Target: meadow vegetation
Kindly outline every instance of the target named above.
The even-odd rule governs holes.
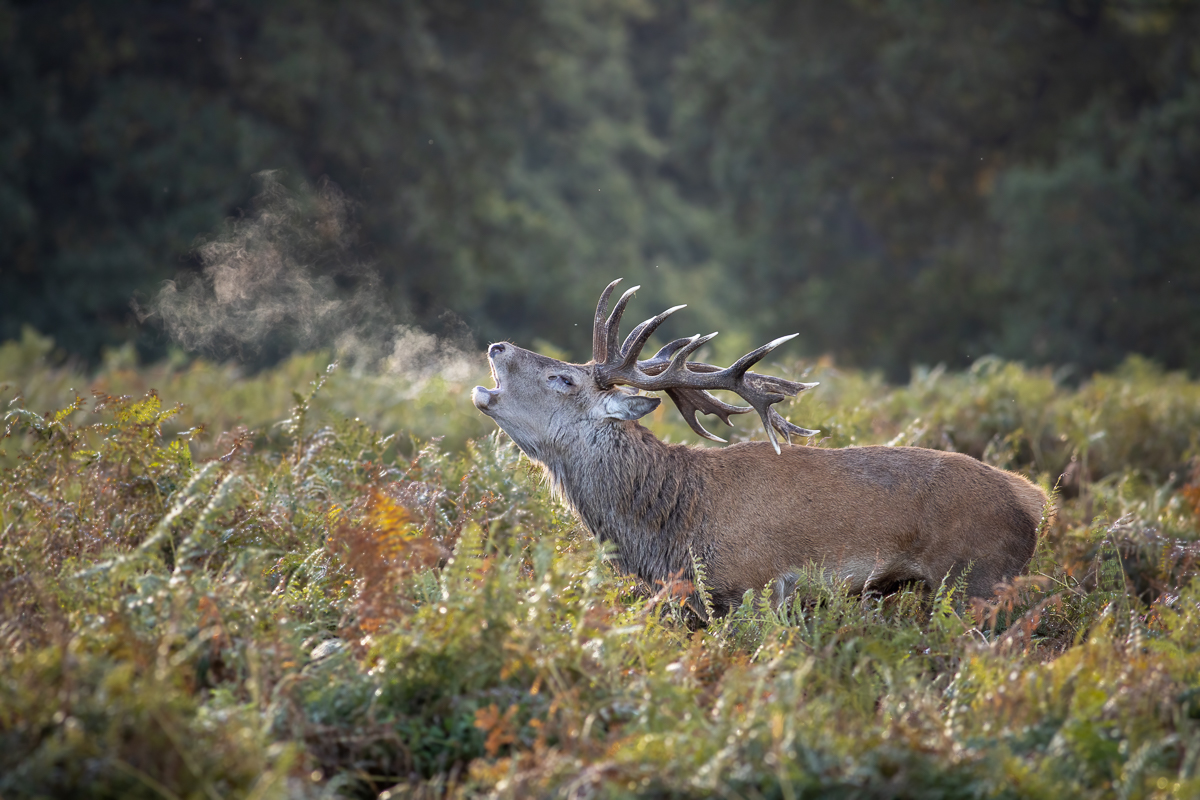
[[[960,450],[1058,489],[1058,515],[1047,525],[1030,573],[985,605],[972,605],[953,584],[928,597],[910,589],[885,598],[853,598],[811,571],[782,606],[749,596],[736,613],[701,630],[690,629],[679,608],[683,585],[642,586],[616,573],[526,459],[469,404],[467,391],[487,377],[404,379],[333,368],[321,355],[297,356],[255,375],[201,361],[138,365],[129,352],[112,352],[97,371],[54,363],[52,343],[31,334],[0,347],[0,397],[5,407],[0,504],[0,795],[4,797],[574,797],[1185,797],[1200,793],[1200,383],[1137,360],[1085,380],[988,358],[963,373],[921,369],[905,387],[825,363],[778,365],[823,384],[786,410],[796,422],[823,430],[820,447],[888,442]],[[659,435],[681,442],[695,439],[668,411],[649,420]]]

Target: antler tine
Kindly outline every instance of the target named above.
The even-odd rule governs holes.
[[[716,336],[717,331],[704,336],[697,335],[692,337],[672,355],[669,363],[664,371],[658,375],[656,380],[665,388],[669,385],[671,380],[677,379],[685,373],[689,372],[688,367],[687,357]]]
[[[674,354],[682,347],[691,342],[691,337],[674,340],[663,347],[649,359],[637,362],[637,368],[651,375],[659,374],[669,363]],[[706,366],[689,361],[689,367]],[[710,371],[717,370],[714,366]]]
[[[611,363],[620,357],[621,353],[618,349],[619,330],[620,320],[631,297],[642,287],[634,286],[625,291],[614,306],[610,315],[604,325],[605,341],[605,358],[597,361],[607,364]]]
[[[757,363],[774,349],[799,335],[797,332],[786,336],[780,337],[760,347],[741,358],[728,368],[728,372],[734,376],[740,376],[746,373],[749,368]]]
[[[610,297],[616,287],[623,280],[619,278],[610,283],[601,294],[596,309],[593,330],[593,359],[600,364],[607,359],[607,330],[605,324],[607,319],[608,303]]]
[[[653,319],[640,322],[630,333],[621,345],[620,354],[622,356],[626,355],[629,351],[630,346]]]
[[[794,435],[804,437],[810,437],[818,434],[821,430],[804,428],[795,425],[782,417],[773,407],[769,412],[770,419],[773,426],[787,437],[790,444],[790,436]],[[813,386],[817,384],[809,384],[806,386]]]
[[[776,454],[780,454],[780,449],[776,434],[776,428],[772,416],[773,412],[782,422],[782,418],[770,407],[775,403],[785,398],[778,395],[758,395],[747,399],[758,413]],[[787,437],[790,445],[790,439],[787,428],[780,431]]]
[[[703,437],[721,443],[727,443],[727,440],[713,434],[703,427],[696,418],[698,412],[707,411],[699,397],[707,394],[700,390],[684,389],[667,389],[666,392],[680,412],[684,420],[694,432]],[[716,400],[713,396],[708,395],[709,399]],[[727,413],[725,422],[729,425]]]
[[[654,317],[643,322],[634,328],[621,346],[621,354],[624,358],[618,368],[627,368],[633,365],[649,338],[654,332],[669,316],[686,307],[686,305],[678,305],[664,311]],[[668,347],[687,340],[674,340]],[[667,348],[663,348],[655,357],[662,353]]]
[[[752,408],[736,406],[725,403],[712,395],[702,390],[682,388],[673,388],[665,390],[675,404],[686,422],[698,435],[711,440],[725,443],[726,440],[716,436],[705,429],[695,417],[698,412],[717,416],[727,425],[733,427],[729,416],[750,412]]]

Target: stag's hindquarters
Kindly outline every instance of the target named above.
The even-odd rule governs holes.
[[[868,447],[839,449],[788,447],[777,457],[766,443],[750,443],[706,452],[704,466],[713,486],[742,486],[730,502],[713,504],[706,526],[712,535],[711,575],[715,576],[713,591],[719,598],[735,603],[745,590],[762,588],[789,568],[815,563],[848,584],[851,591],[885,590],[903,581],[922,581],[934,590],[948,574],[952,580],[966,569],[968,592],[973,596],[992,597],[994,585],[1021,573],[1032,556],[1046,498],[1042,491],[1022,477],[987,466],[965,455],[917,448]]]

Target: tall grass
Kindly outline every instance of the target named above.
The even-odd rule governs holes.
[[[820,366],[810,373],[824,385],[790,410],[797,422],[823,429],[821,446],[892,442],[961,450],[1061,489],[1058,515],[1045,532],[1030,573],[987,605],[969,604],[953,584],[929,597],[907,590],[886,598],[856,598],[808,573],[791,599],[748,598],[732,616],[692,631],[680,608],[683,586],[641,586],[610,569],[604,554],[549,493],[537,470],[468,405],[465,387],[329,371],[318,356],[304,356],[255,377],[203,363],[139,367],[118,354],[95,376],[52,363],[48,343],[29,337],[0,347],[0,390],[6,404],[0,509],[0,797],[28,797],[780,797],[1183,797],[1200,795],[1200,585],[1195,579],[1200,530],[1200,384],[1137,361],[1072,388],[1050,374],[990,360],[965,373],[920,372],[907,387],[887,387],[872,376]],[[666,412],[652,422],[661,436],[692,440]]]

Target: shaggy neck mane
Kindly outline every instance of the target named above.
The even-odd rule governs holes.
[[[690,578],[693,563],[689,548],[696,532],[690,526],[702,518],[703,495],[686,447],[665,444],[638,423],[615,421],[588,429],[586,442],[559,442],[560,447],[550,448],[541,459],[553,482],[592,533],[601,541],[614,543],[619,568],[636,574],[653,587],[675,575]]]

